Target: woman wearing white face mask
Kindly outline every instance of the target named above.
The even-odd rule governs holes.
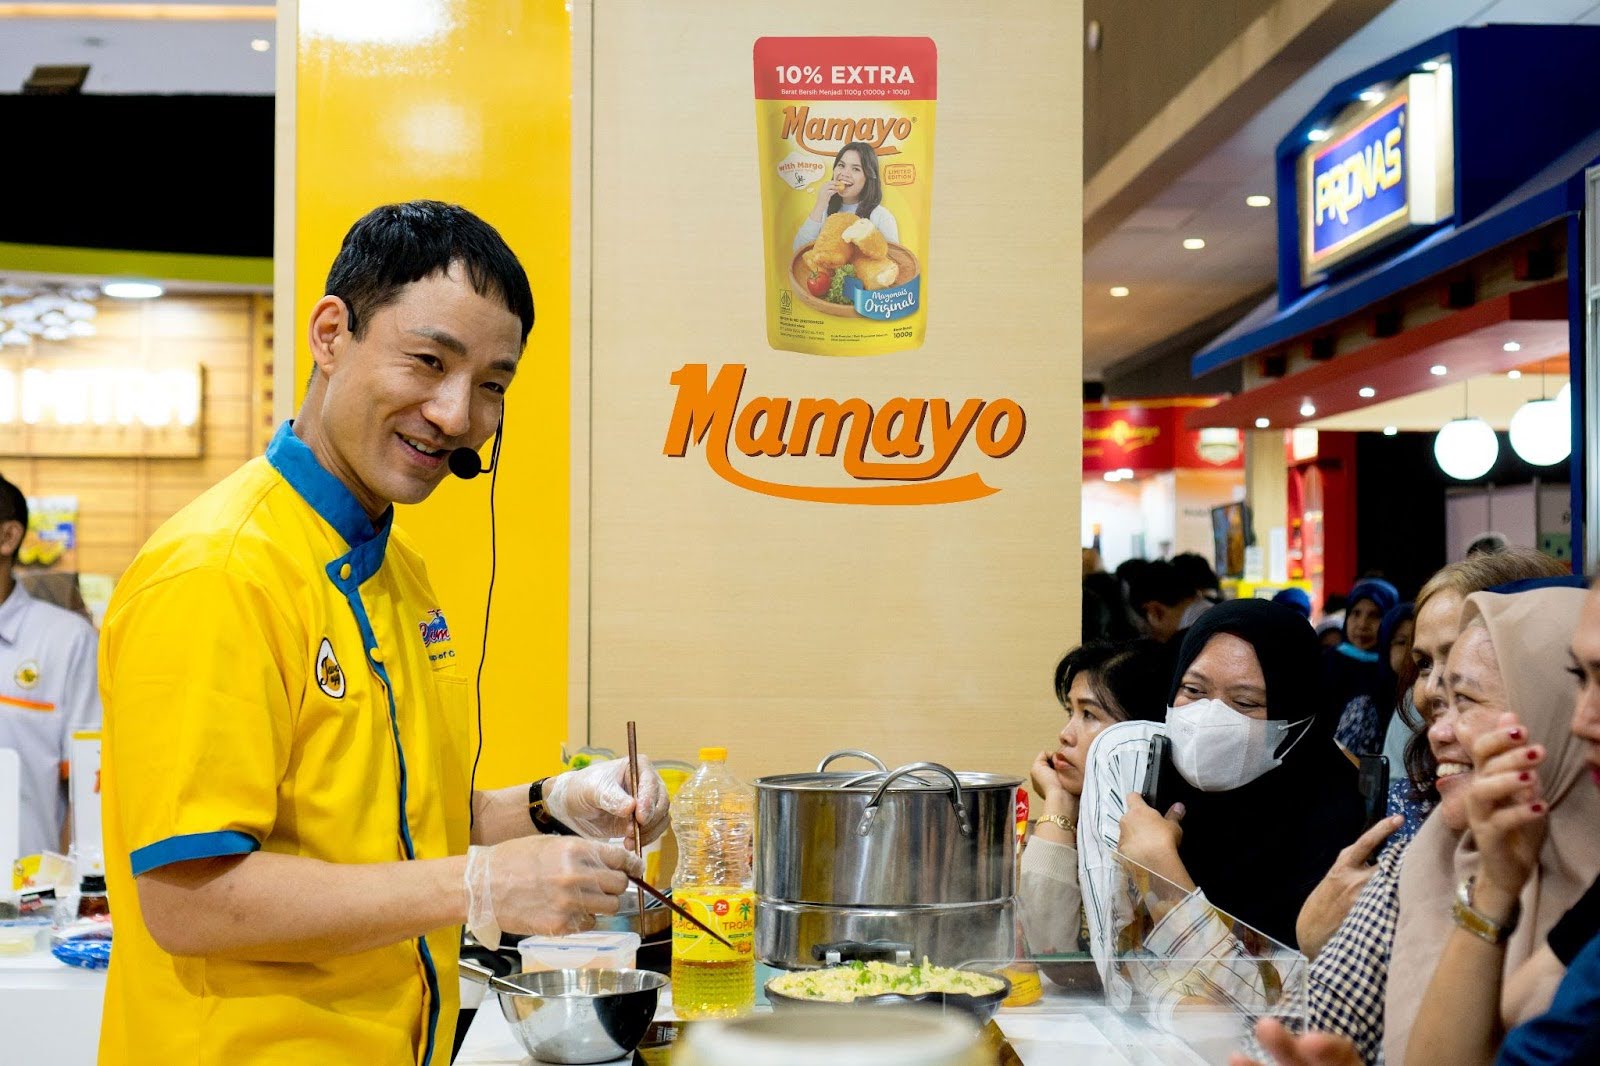
[[[1354,768],[1331,741],[1333,721],[1320,699],[1320,651],[1314,633],[1290,609],[1263,600],[1240,600],[1219,605],[1192,626],[1181,650],[1166,723],[1173,772],[1164,773],[1156,811],[1133,793],[1120,824],[1119,851],[1185,889],[1201,889],[1206,901],[1285,944],[1295,945],[1295,919],[1306,897],[1322,878],[1336,854],[1360,833],[1362,815]]]

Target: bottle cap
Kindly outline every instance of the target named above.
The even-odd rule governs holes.
[[[84,893],[104,894],[106,890],[105,878],[101,875],[87,875],[80,881],[80,891]]]
[[[724,747],[702,747],[699,751],[699,760],[702,762],[725,762],[727,757],[727,749]]]

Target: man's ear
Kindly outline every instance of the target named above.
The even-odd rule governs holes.
[[[9,519],[0,523],[0,559],[9,559],[15,556],[27,532],[21,522],[15,519]]]
[[[311,315],[309,329],[309,347],[315,366],[324,373],[329,373],[336,359],[336,349],[350,334],[348,309],[342,298],[326,294],[314,307]]]

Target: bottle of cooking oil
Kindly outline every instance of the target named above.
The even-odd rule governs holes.
[[[736,1017],[751,1010],[754,999],[754,894],[752,889],[754,792],[731,775],[726,766],[726,748],[710,747],[699,749],[700,767],[679,791],[671,809],[679,856],[674,879],[674,900],[735,945],[731,950],[678,915],[673,918],[672,995],[674,1009],[680,1018]]]

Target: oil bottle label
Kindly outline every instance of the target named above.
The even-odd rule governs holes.
[[[753,891],[746,889],[687,888],[675,890],[674,900],[734,945],[732,951],[680,916],[673,916],[673,957],[678,960],[709,963],[752,961],[754,948],[755,898]]]

